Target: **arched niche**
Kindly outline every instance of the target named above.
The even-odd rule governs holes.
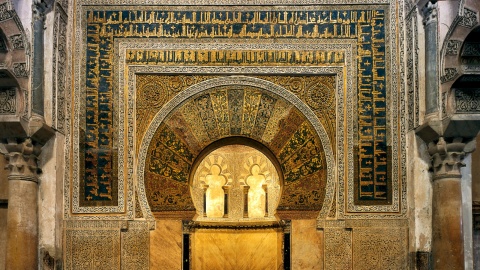
[[[445,109],[451,118],[444,135],[450,137],[466,137],[473,138],[477,136],[477,127],[480,123],[477,116],[480,112],[480,105],[477,100],[480,96],[480,34],[480,25],[470,31],[463,43],[458,57],[462,65],[463,74],[455,80],[450,89],[448,103]]]
[[[192,199],[196,209],[196,221],[228,222],[269,221],[277,220],[276,211],[280,201],[283,184],[283,177],[280,165],[274,155],[266,147],[255,141],[244,137],[229,137],[215,142],[205,148],[195,161],[189,181]]]
[[[29,44],[28,44],[23,26],[10,0],[0,4],[2,12],[2,19],[0,22],[0,104],[0,114],[4,118],[17,119],[28,114],[29,104],[26,93],[29,88],[29,72],[28,57],[27,53]],[[6,137],[12,136],[8,130],[18,130],[18,124],[10,122],[4,129],[3,136]]]
[[[293,211],[309,211],[326,215],[333,200],[334,180],[334,162],[331,144],[323,127],[314,113],[299,99],[293,94],[280,86],[264,80],[245,76],[229,76],[209,80],[196,84],[181,92],[166,104],[153,119],[141,143],[138,162],[138,196],[146,217],[178,215],[192,219],[196,212],[196,207],[190,195],[189,177],[194,170],[195,162],[207,148],[215,142],[229,138],[241,137],[257,143],[267,149],[278,163],[277,167],[283,176],[283,191],[277,208],[278,212]]]

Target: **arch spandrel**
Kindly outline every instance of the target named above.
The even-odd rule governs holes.
[[[164,106],[154,118],[148,129],[140,147],[149,147],[144,158],[140,150],[139,169],[145,173],[139,175],[140,194],[144,190],[152,212],[175,211],[193,211],[195,208],[189,194],[187,172],[192,170],[193,161],[206,146],[221,139],[236,136],[255,140],[270,150],[278,161],[285,179],[284,191],[278,209],[283,210],[299,211],[308,209],[320,212],[324,203],[327,183],[333,181],[332,175],[333,161],[331,146],[325,131],[312,111],[301,102],[292,93],[277,85],[260,79],[240,76],[233,76],[210,80],[194,85],[180,93]]]

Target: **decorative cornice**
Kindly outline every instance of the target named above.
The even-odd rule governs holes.
[[[213,223],[205,222],[201,222],[190,220],[182,220],[183,234],[189,234],[198,229],[205,229],[222,230],[226,229],[233,230],[247,230],[270,229],[281,229],[285,233],[291,233],[291,220],[283,220],[272,222],[222,222],[211,222]]]

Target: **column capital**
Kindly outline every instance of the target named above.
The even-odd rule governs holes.
[[[435,0],[429,0],[422,10],[423,15],[424,19],[423,21],[424,25],[427,25],[437,20],[437,6],[438,8],[437,1]]]
[[[459,137],[455,138],[447,138],[441,137],[437,140],[429,143],[428,151],[431,156],[433,175],[433,180],[445,178],[461,178],[460,168],[464,166],[463,160],[466,154],[475,151],[475,140],[471,138],[463,138]]]
[[[41,145],[34,144],[30,138],[22,139],[18,139],[14,138],[12,139],[8,139],[6,144],[4,144],[6,149],[8,152],[5,156],[9,163],[5,168],[9,169],[10,173],[8,177],[9,180],[20,180],[27,181],[38,182],[38,174],[42,171],[38,166],[38,157],[41,151]]]
[[[54,0],[33,0],[32,7],[32,12],[33,20],[45,20],[45,15],[52,9],[54,2]]]

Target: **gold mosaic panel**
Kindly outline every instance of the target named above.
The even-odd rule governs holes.
[[[146,164],[145,181],[147,195],[152,211],[190,211],[194,209],[188,191],[188,176],[196,156],[209,144],[222,138],[233,136],[247,137],[262,143],[273,152],[279,161],[285,179],[284,192],[279,209],[320,210],[323,203],[326,181],[326,163],[320,139],[311,125],[295,107],[279,97],[258,88],[246,85],[229,85],[216,87],[201,93],[184,102],[170,114],[157,130],[149,147]],[[157,76],[147,75],[139,75],[139,77],[146,76],[152,80],[162,80],[163,85],[169,85],[169,79],[174,79],[178,82],[182,82],[178,88],[188,88],[187,82],[197,82],[202,79],[209,79],[209,77],[183,76],[180,81],[173,76],[161,75]],[[315,90],[319,92],[334,91],[332,76],[304,76],[299,78],[306,85],[312,85],[307,81],[324,82]],[[155,110],[138,110],[149,106],[142,104],[136,107],[140,119],[151,118]],[[137,92],[144,91],[143,86],[150,85],[143,77],[137,85]],[[138,138],[147,126],[141,121],[137,130]],[[335,95],[331,93],[323,96]],[[288,108],[286,112],[281,108]],[[145,96],[144,92],[138,95]]]
[[[161,108],[167,102],[177,94],[191,86],[203,81],[220,77],[218,76],[196,75],[164,75],[140,74],[136,76],[136,91],[137,98],[136,103],[136,124],[137,152],[149,124],[155,115]],[[293,93],[302,100],[307,103],[314,112],[326,130],[331,142],[335,142],[335,123],[336,119],[335,100],[335,76],[322,75],[316,76],[275,76],[253,76],[276,84],[283,87]],[[267,127],[265,127],[262,140],[270,143],[273,139],[273,135],[278,133],[278,123],[290,109],[292,105],[289,105],[279,100],[275,105]],[[183,110],[182,115],[189,115],[183,119],[190,121],[187,125],[194,126],[201,121],[195,113],[195,109],[189,104],[185,104],[181,109]],[[208,145],[209,140],[201,126],[196,128],[192,131],[199,142],[199,147],[202,148]],[[239,121],[232,119],[234,123]],[[332,146],[334,152],[336,148]]]

